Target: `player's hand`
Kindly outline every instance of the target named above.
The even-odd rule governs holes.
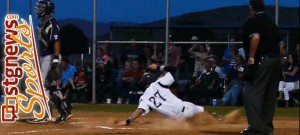
[[[130,125],[126,123],[126,120],[123,121],[119,122],[118,125],[123,126],[125,126]]]
[[[154,63],[150,64],[149,67],[150,69],[155,71],[156,69],[157,71],[158,65]]]
[[[66,89],[67,88],[67,84],[63,84],[62,87],[62,89]]]
[[[249,58],[247,64],[251,65],[255,63],[255,62],[254,58]]]

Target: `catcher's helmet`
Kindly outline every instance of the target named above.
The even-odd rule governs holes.
[[[152,84],[151,83],[156,81],[157,77],[156,75],[152,73],[147,72],[145,73],[144,74],[141,79],[141,82],[140,82],[143,87],[144,85],[144,87],[148,85],[148,84]]]
[[[40,18],[47,14],[54,13],[54,9],[55,9],[54,3],[50,0],[40,0],[36,3],[35,12],[37,17]]]

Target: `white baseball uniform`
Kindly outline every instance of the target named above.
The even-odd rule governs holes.
[[[191,117],[197,113],[202,112],[204,112],[204,108],[200,106],[195,105],[189,102],[185,102],[175,96],[166,86],[170,86],[174,81],[174,79],[171,73],[167,72],[164,76],[159,79],[151,84],[140,98],[139,104],[138,108],[145,110],[145,114],[147,114],[150,110],[150,108],[155,110],[169,117],[179,119],[185,119]]]

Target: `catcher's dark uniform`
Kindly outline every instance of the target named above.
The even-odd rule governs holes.
[[[40,50],[40,54],[42,57],[48,55],[52,55],[54,52],[54,44],[55,42],[60,40],[60,37],[59,32],[60,28],[54,17],[50,17],[50,18],[45,21],[46,22],[41,22],[38,27],[38,38]]]
[[[60,41],[60,37],[59,32],[60,28],[56,21],[54,17],[51,17],[45,21],[40,23],[38,27],[38,37],[39,47],[41,58],[41,70],[44,83],[49,84],[47,83],[52,83],[46,81],[46,76],[51,81],[56,80],[60,78],[60,72],[57,63],[56,67],[52,67],[52,71],[51,69],[50,71],[53,60],[54,56],[53,57],[54,49],[54,44],[56,41]]]
[[[54,50],[54,46],[55,42],[60,40],[59,30],[60,28],[54,17],[51,17],[45,21],[40,23],[38,27],[38,37],[39,47],[41,58],[41,69],[42,75],[46,90],[47,90],[46,93],[49,93],[48,96],[55,104],[58,111],[62,117],[67,117],[66,108],[62,101],[62,96],[61,94],[54,83],[56,80],[60,79],[60,71],[58,63],[54,64],[53,61],[54,55],[53,57]]]

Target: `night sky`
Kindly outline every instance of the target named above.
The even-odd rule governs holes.
[[[97,3],[98,7],[97,14],[97,21],[107,22],[116,21],[141,23],[153,21],[165,18],[166,0],[98,0]],[[191,12],[208,10],[223,7],[237,5],[248,5],[248,0],[171,0],[171,6],[170,15],[175,16]],[[58,20],[62,19],[71,18],[79,18],[88,20],[92,20],[93,16],[93,0],[53,0],[56,6],[56,13],[54,14]],[[34,14],[34,10],[35,4],[37,0],[32,0],[32,7],[30,11],[30,0],[10,0],[11,13],[17,13],[27,18],[30,13]],[[299,0],[280,0],[280,6],[299,7]],[[0,0],[0,18],[4,18],[6,11],[6,0]],[[265,5],[275,5],[275,0],[265,0]]]

